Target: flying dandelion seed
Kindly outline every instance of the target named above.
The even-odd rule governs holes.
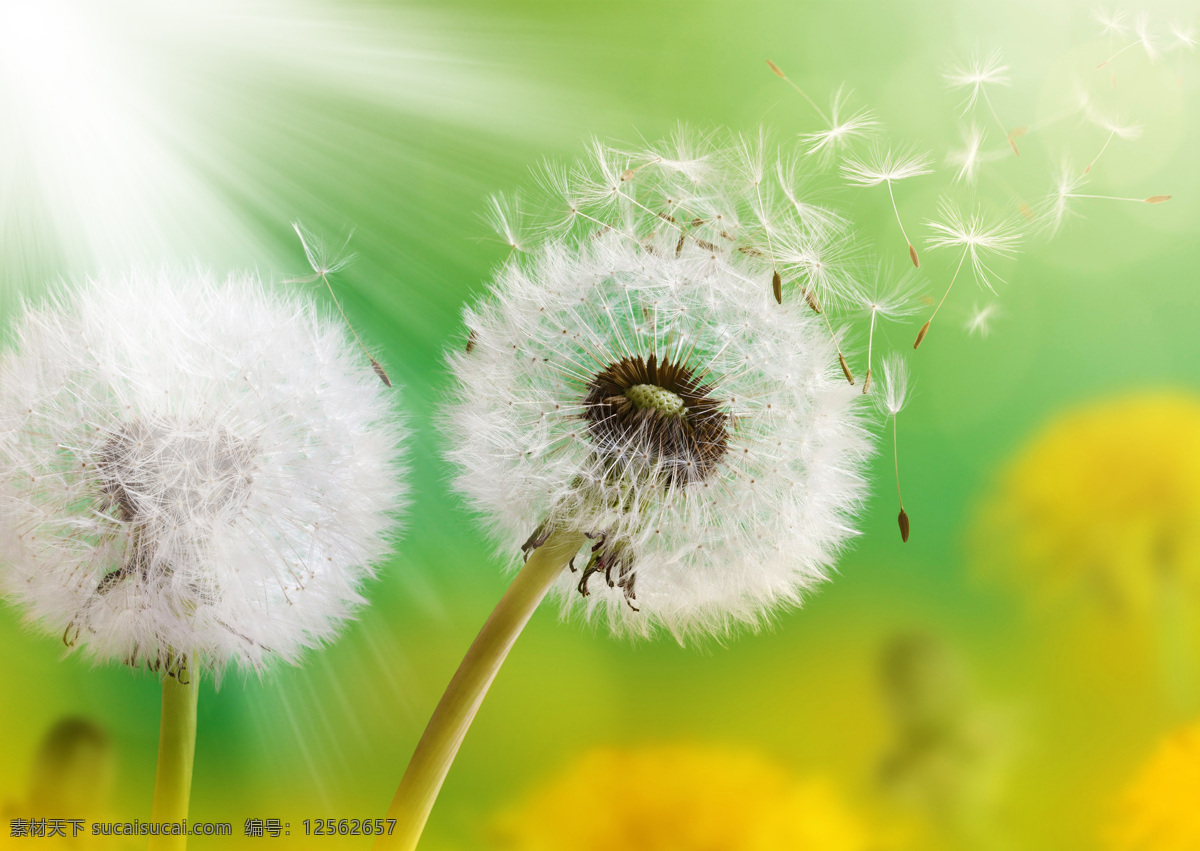
[[[982,148],[985,137],[984,133],[977,125],[971,125],[962,129],[963,148],[950,152],[947,156],[947,164],[956,167],[955,182],[973,184],[978,176],[978,171],[981,161]]]
[[[957,266],[941,299],[935,307],[929,319],[921,328],[914,344],[914,349],[919,347],[927,334],[932,322],[945,302],[968,258],[974,276],[978,284],[994,292],[991,281],[996,275],[987,264],[989,257],[1013,257],[1021,239],[1015,227],[1006,221],[988,223],[978,209],[966,215],[951,199],[943,198],[939,204],[940,219],[926,222],[936,235],[927,241],[931,249],[947,247],[961,247],[962,251]]]
[[[990,335],[992,322],[999,316],[999,309],[997,303],[991,303],[981,307],[977,305],[972,311],[964,326],[969,335],[978,336],[982,339],[986,339]]]
[[[1129,32],[1127,21],[1127,13],[1123,10],[1115,9],[1113,10],[1098,10],[1094,12],[1094,17],[1101,27],[1101,35],[1123,37]]]
[[[1150,31],[1150,21],[1148,12],[1140,12],[1137,17],[1133,29],[1134,39],[1114,52],[1111,56],[1096,66],[1097,70],[1103,69],[1124,53],[1138,46],[1142,47],[1148,60],[1155,61],[1159,55],[1159,50]],[[1125,35],[1122,31],[1119,35]]]
[[[1000,51],[996,50],[984,57],[975,57],[967,65],[950,70],[943,76],[950,90],[967,89],[967,94],[961,108],[963,116],[975,109],[980,100],[984,103],[997,125],[1001,130],[1015,155],[1020,153],[1016,141],[1017,136],[1024,134],[1009,128],[1000,118],[991,99],[988,91],[989,87],[1010,85],[1009,66],[1002,63]]]
[[[876,148],[863,160],[848,158],[842,163],[842,174],[852,185],[873,186],[886,183],[897,222],[908,246],[910,258],[915,268],[920,266],[917,252],[903,225],[894,196],[893,183],[908,178],[932,173],[932,162],[927,154],[917,153],[913,148],[898,153],[890,148]]]
[[[1177,85],[1183,86],[1183,63],[1185,53],[1191,53],[1195,51],[1199,42],[1195,27],[1185,27],[1175,24],[1170,27],[1173,40],[1171,47],[1178,55],[1177,78]]]
[[[1083,174],[1088,174],[1096,163],[1107,150],[1114,137],[1118,137],[1124,140],[1133,140],[1139,138],[1142,132],[1141,125],[1123,122],[1104,114],[1089,106],[1086,112],[1088,120],[1094,125],[1107,132],[1105,140],[1097,153],[1083,170]]]
[[[1064,160],[1059,166],[1054,189],[1039,206],[1038,217],[1040,231],[1049,236],[1055,235],[1060,229],[1066,218],[1073,213],[1071,206],[1072,200],[1096,200],[1158,205],[1172,199],[1172,195],[1155,195],[1142,198],[1079,193],[1077,190],[1087,184],[1088,175],[1080,172],[1071,165],[1069,161]]]
[[[307,260],[313,273],[313,276],[288,279],[287,283],[310,283],[316,280],[321,280],[334,303],[342,319],[352,334],[359,348],[368,359],[373,370],[384,385],[389,388],[393,386],[390,378],[384,367],[370,352],[346,315],[341,303],[333,289],[329,276],[343,269],[355,260],[355,255],[346,251],[353,234],[348,234],[340,249],[333,251],[328,248],[322,240],[296,222],[292,226],[300,241]]]
[[[871,387],[873,343],[877,320],[895,321],[914,314],[921,308],[921,302],[919,297],[920,283],[915,270],[909,270],[903,275],[895,275],[888,265],[877,265],[869,288],[865,288],[858,296],[861,309],[869,316],[867,363],[862,392],[867,393]]]
[[[522,221],[520,204],[517,198],[499,194],[489,197],[485,218],[487,222],[502,239],[509,249],[505,262],[511,259],[514,254],[524,250],[522,238]]]
[[[800,135],[802,141],[807,147],[805,152],[809,155],[817,155],[826,159],[843,149],[853,141],[868,138],[879,128],[880,124],[874,111],[866,107],[853,111],[848,110],[847,106],[852,93],[841,87],[831,96],[829,126],[825,130]]]
[[[831,127],[836,124],[806,92],[787,76],[777,64],[768,59],[766,62],[771,71],[784,81],[792,88],[799,93],[802,97],[817,114],[827,126]]]
[[[898,442],[897,421],[898,415],[907,404],[910,390],[908,364],[900,355],[892,354],[884,358],[881,371],[880,390],[875,395],[876,406],[883,416],[892,420],[894,467],[899,506],[898,523],[902,541],[906,543],[910,535],[910,520],[904,506],[901,492],[898,459]]]

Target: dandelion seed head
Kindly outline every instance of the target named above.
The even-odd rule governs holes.
[[[34,622],[96,658],[171,670],[186,658],[219,673],[229,662],[259,670],[273,657],[294,663],[303,649],[328,641],[362,602],[360,588],[384,553],[405,493],[399,477],[401,436],[387,392],[338,322],[324,318],[307,299],[272,294],[251,276],[220,282],[206,274],[137,274],[89,282],[40,307],[28,307],[16,328],[16,347],[0,359],[0,583]]]
[[[487,297],[464,313],[475,346],[449,354],[457,385],[446,416],[459,488],[486,517],[504,553],[514,554],[523,540],[534,547],[540,529],[571,529],[591,536],[575,560],[576,572],[564,571],[552,592],[567,610],[607,622],[618,633],[646,635],[662,628],[678,637],[726,633],[739,623],[755,624],[780,606],[798,604],[803,593],[825,578],[828,565],[853,532],[853,517],[863,494],[861,467],[870,443],[858,419],[859,395],[841,377],[834,340],[800,297],[776,303],[770,288],[778,237],[806,229],[773,179],[756,185],[748,176],[776,172],[772,154],[758,151],[759,140],[738,140],[704,154],[713,170],[703,187],[703,208],[724,213],[718,224],[691,200],[668,217],[662,214],[664,196],[675,196],[686,176],[650,165],[627,183],[621,203],[565,237],[553,228],[522,260],[499,270]]]

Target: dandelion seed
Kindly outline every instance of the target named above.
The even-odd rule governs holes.
[[[993,302],[982,307],[976,306],[972,311],[964,327],[970,335],[978,335],[981,339],[985,339],[989,336],[991,329],[991,323],[998,317],[998,305]]]
[[[1176,24],[1171,26],[1171,33],[1174,39],[1172,43],[1172,49],[1178,54],[1177,83],[1182,87],[1183,79],[1183,58],[1185,52],[1189,53],[1195,51],[1198,43],[1196,28],[1190,27],[1184,27]]]
[[[981,159],[981,151],[984,139],[984,132],[974,124],[963,129],[962,133],[964,145],[963,149],[949,153],[947,157],[947,164],[957,167],[955,178],[956,182],[971,184],[975,182]]]
[[[828,315],[823,309],[823,303],[838,306],[854,303],[857,285],[852,269],[857,248],[849,232],[845,230],[811,231],[792,228],[777,235],[775,241],[780,266],[800,283],[802,296],[813,313],[821,315],[841,359],[845,360],[840,344],[840,334],[835,331]],[[853,384],[854,380],[849,368],[844,366],[848,381]]]
[[[867,138],[880,126],[875,112],[867,107],[853,112],[847,111],[847,104],[852,93],[840,87],[831,98],[829,127],[825,130],[801,135],[802,142],[807,146],[806,154],[827,157],[842,149],[853,140]]]
[[[919,280],[915,271],[911,270],[897,277],[887,265],[876,265],[870,289],[864,289],[859,296],[860,307],[869,317],[867,365],[862,393],[867,393],[872,383],[872,363],[873,341],[877,320],[894,321],[914,314],[920,309]]]
[[[845,216],[823,204],[810,200],[811,187],[814,182],[812,174],[804,171],[799,158],[792,157],[786,160],[778,160],[775,167],[778,189],[782,193],[785,206],[795,214],[799,227],[790,229],[789,237],[794,247],[806,244],[830,244],[850,230],[850,222]]]
[[[988,92],[989,87],[1010,85],[1009,66],[1002,64],[1000,51],[996,50],[984,57],[975,57],[967,65],[953,69],[945,74],[944,78],[951,89],[968,89],[967,94],[961,109],[963,116],[973,110],[981,99],[987,107],[991,115],[1005,136],[1014,154],[1019,155],[1019,149],[1016,143],[1014,134],[999,117]]]
[[[1106,151],[1114,137],[1118,137],[1124,140],[1132,140],[1140,137],[1143,128],[1139,125],[1121,122],[1100,112],[1089,106],[1086,111],[1089,121],[1107,132],[1105,140],[1098,152],[1083,170],[1083,174],[1088,174],[1095,164]]]
[[[898,523],[903,543],[908,541],[910,531],[910,520],[903,503],[899,478],[897,421],[898,415],[907,404],[909,393],[909,374],[907,362],[898,355],[892,354],[883,359],[880,383],[880,391],[875,394],[876,404],[883,417],[892,419],[894,467],[899,505]]]
[[[390,378],[381,364],[366,347],[347,316],[329,281],[329,276],[343,269],[355,259],[355,255],[346,251],[353,233],[348,234],[340,249],[336,251],[329,251],[323,241],[298,222],[293,222],[292,226],[300,241],[307,260],[313,273],[312,277],[305,277],[286,279],[286,283],[310,283],[319,279],[325,286],[339,313],[354,337],[363,354],[367,356],[374,372],[385,386],[389,388],[393,386]]]
[[[1150,31],[1150,23],[1148,13],[1143,12],[1138,15],[1133,29],[1134,39],[1130,42],[1117,50],[1107,59],[1096,66],[1097,70],[1103,69],[1111,63],[1118,57],[1133,48],[1141,46],[1150,61],[1154,61],[1158,56],[1158,48]]]
[[[521,229],[521,216],[519,202],[515,197],[506,196],[502,194],[496,194],[489,198],[485,218],[490,225],[509,247],[509,251],[505,259],[506,263],[513,254],[523,250],[520,233]]]
[[[1094,13],[1095,20],[1101,25],[1101,35],[1123,37],[1128,33],[1127,14],[1124,10],[1115,9],[1110,11],[1098,10]]]
[[[44,629],[95,656],[173,673],[202,668],[218,672],[232,661],[258,671],[272,658],[294,662],[304,648],[322,644],[362,603],[359,589],[383,553],[403,491],[396,474],[400,433],[376,375],[358,360],[341,327],[319,315],[310,301],[270,294],[255,280],[157,274],[88,283],[44,307],[28,308],[17,329],[17,348],[0,361],[0,432],[12,438],[0,443],[0,549],[5,553],[2,585]]]
[[[947,298],[968,258],[977,283],[994,292],[991,281],[995,274],[987,264],[988,256],[1012,257],[1021,239],[1015,228],[1006,222],[987,223],[979,210],[966,214],[951,200],[943,198],[939,205],[940,218],[926,223],[936,234],[928,242],[929,248],[961,247],[962,251],[954,273],[942,297],[918,335],[914,348],[919,347],[937,314]]]
[[[1173,48],[1178,50],[1191,52],[1195,50],[1198,44],[1197,32],[1194,27],[1183,27],[1177,24],[1171,26],[1171,32],[1174,37]]]
[[[802,96],[802,97],[812,108],[827,126],[833,126],[837,123],[830,119],[815,101],[809,95],[787,76],[777,64],[768,59],[767,64],[772,71]]]
[[[898,153],[890,149],[875,148],[865,160],[847,158],[842,165],[843,176],[853,185],[872,186],[886,183],[897,222],[908,246],[910,258],[915,268],[919,266],[919,258],[912,241],[908,238],[895,201],[893,183],[900,180],[931,173],[931,162],[927,154],[921,154],[912,149]]]
[[[1173,197],[1168,194],[1145,197],[1141,198],[1080,193],[1076,191],[1087,183],[1087,175],[1073,170],[1069,162],[1064,161],[1060,166],[1054,189],[1041,205],[1041,230],[1049,236],[1056,234],[1071,211],[1070,202],[1074,200],[1098,200],[1160,205]]]

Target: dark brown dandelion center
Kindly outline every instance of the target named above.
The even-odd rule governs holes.
[[[729,417],[711,395],[713,387],[699,381],[688,367],[666,361],[660,362],[653,352],[648,358],[632,357],[611,364],[595,375],[588,384],[583,416],[599,452],[607,458],[624,467],[632,465],[661,476],[667,486],[684,486],[704,480],[713,474],[727,450]]]
[[[606,463],[609,472],[618,476],[628,472],[660,479],[665,488],[682,487],[705,480],[714,474],[728,448],[730,417],[712,395],[713,387],[700,381],[688,367],[660,360],[654,352],[647,357],[630,357],[609,365],[595,375],[587,385],[583,416],[598,454]],[[629,606],[635,611],[635,558],[629,543],[603,529],[583,530],[593,543],[576,588],[582,596],[590,595],[589,582],[598,573],[609,587],[620,587]],[[521,547],[526,556],[548,540],[552,529],[543,523]],[[577,570],[572,558],[570,568]]]
[[[222,427],[166,421],[136,421],[122,425],[100,447],[95,463],[100,493],[109,514],[130,528],[130,545],[125,565],[101,578],[96,593],[104,595],[123,579],[135,574],[148,579],[156,542],[163,537],[184,538],[224,516],[231,516],[242,509],[249,497],[255,453],[255,442],[238,437]]]

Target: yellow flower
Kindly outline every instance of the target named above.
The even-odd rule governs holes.
[[[1146,614],[1157,608],[1165,591],[1194,593],[1200,586],[1200,399],[1181,393],[1162,392],[1109,400],[1061,416],[1024,448],[1004,474],[997,493],[982,515],[981,537],[984,558],[1006,566],[1023,585],[1043,600],[1085,590],[1124,612]]]
[[[1200,721],[1169,735],[1137,774],[1119,802],[1115,820],[1108,839],[1108,847],[1114,851],[1194,851],[1200,848]]]
[[[875,847],[865,823],[850,810],[827,780],[797,777],[753,752],[712,747],[666,745],[627,750],[598,749],[588,752],[494,821],[495,846],[516,851],[775,851],[866,851]]]

